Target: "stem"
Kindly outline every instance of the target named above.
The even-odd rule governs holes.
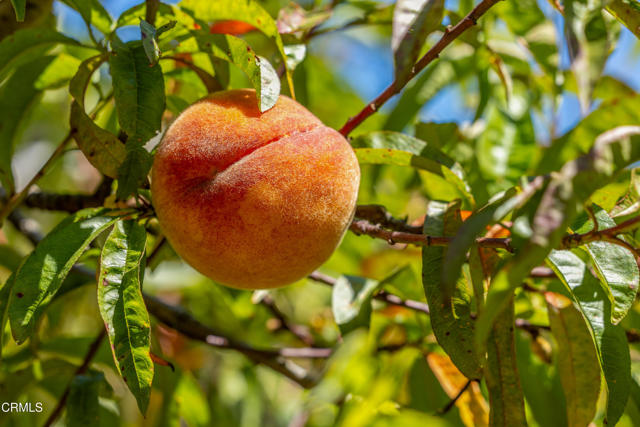
[[[490,9],[490,8],[501,0],[483,0],[464,18],[453,27],[446,30],[444,34],[438,42],[421,58],[418,61],[412,69],[408,77],[402,83],[395,80],[376,98],[366,106],[355,116],[349,119],[340,130],[341,134],[346,137],[350,134],[352,130],[374,113],[390,98],[401,91],[404,86],[434,60],[438,58],[443,49],[449,45],[465,31],[476,24],[478,19]]]
[[[145,16],[145,20],[150,24],[154,26],[155,26],[156,16],[159,6],[159,1],[157,0],[145,0],[146,7]]]
[[[316,385],[317,379],[311,376],[305,369],[294,363],[283,358],[287,357],[298,358],[326,358],[332,353],[332,348],[319,348],[311,347],[271,349],[257,349],[223,336],[218,335],[215,330],[199,322],[181,307],[167,304],[155,297],[144,294],[144,299],[148,310],[161,322],[188,337],[205,343],[216,348],[229,349],[240,352],[256,363],[262,364],[282,374],[304,388],[310,388]]]
[[[453,239],[452,237],[443,237],[387,230],[377,224],[373,224],[366,220],[354,220],[349,229],[357,235],[366,235],[385,240],[390,244],[401,243],[411,244],[419,246],[448,246]],[[497,238],[481,237],[476,239],[477,246],[504,249],[510,252],[513,251],[510,238]]]

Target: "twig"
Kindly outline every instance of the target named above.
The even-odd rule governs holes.
[[[332,348],[308,348],[257,349],[218,335],[213,329],[199,322],[181,307],[169,305],[152,296],[144,295],[144,299],[149,312],[155,316],[161,322],[188,337],[200,341],[217,348],[230,349],[240,352],[256,363],[262,364],[282,374],[304,388],[312,388],[317,382],[317,378],[313,377],[303,368],[283,358],[327,358],[332,352]]]
[[[111,187],[113,180],[110,178],[105,178],[92,195],[79,195],[61,194],[42,192],[32,193],[27,196],[24,201],[24,205],[30,208],[35,208],[54,211],[63,211],[72,213],[82,209],[93,207],[98,207],[103,205],[105,200],[111,193]]]
[[[266,295],[260,300],[261,304],[268,308],[275,318],[279,322],[280,328],[290,332],[292,334],[305,344],[309,346],[313,345],[313,338],[309,332],[308,328],[302,325],[291,323],[279,309],[270,295]]]
[[[92,343],[89,348],[81,365],[76,370],[71,380],[65,389],[58,403],[44,424],[45,427],[51,426],[56,420],[61,413],[66,404],[70,390],[71,385],[73,378],[86,372],[89,367],[91,362],[106,335],[106,329],[103,328],[99,334]]]
[[[473,380],[468,380],[458,393],[442,408],[437,411],[437,414],[442,415],[443,415],[450,411],[462,395],[468,388]]]
[[[450,44],[466,30],[476,24],[477,20],[488,10],[501,0],[482,0],[470,13],[453,27],[447,30],[441,38],[414,66],[405,82],[402,84],[395,80],[375,99],[362,109],[357,115],[350,118],[340,130],[341,135],[348,136],[351,131],[379,109],[388,100],[393,96],[401,91],[404,85],[419,73],[434,60],[437,59],[442,50]]]
[[[419,246],[448,246],[453,239],[452,237],[443,237],[387,230],[377,224],[373,224],[366,220],[354,220],[350,226],[350,230],[357,235],[364,235],[385,240],[390,244],[403,243],[411,244]],[[510,238],[498,238],[480,237],[476,239],[476,244],[481,247],[495,248],[504,249],[511,252],[513,251]]]
[[[378,292],[373,298],[393,305],[399,306],[429,314],[429,307],[425,303],[418,301],[407,299],[406,300],[396,295],[383,291]],[[325,284],[331,286],[335,286],[336,280],[332,277],[324,274],[317,271],[315,271],[308,276],[308,278],[316,282]]]
[[[618,235],[631,231],[640,227],[640,215],[629,219],[613,227],[605,229],[595,229],[583,234],[570,234],[565,236],[562,240],[562,249],[568,249],[576,247],[595,241],[609,241],[608,239],[614,238]]]
[[[159,6],[159,1],[157,0],[145,0],[146,9],[145,12],[145,20],[150,24],[155,26],[156,16]]]
[[[541,266],[537,267],[536,267],[530,272],[529,276],[533,278],[555,278],[556,276],[555,272],[551,269],[547,267]]]

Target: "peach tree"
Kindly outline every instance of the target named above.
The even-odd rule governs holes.
[[[637,65],[640,7],[638,0],[398,0],[394,3],[374,0],[183,0],[179,1],[15,0],[0,2],[0,418],[3,425],[178,425],[401,426],[436,425],[547,426],[640,423],[640,309],[636,301],[640,256],[640,110],[637,76],[624,70]],[[186,108],[210,94],[243,87],[255,90],[255,117],[265,115],[286,94],[348,140],[361,170],[358,202],[341,245],[320,268],[287,287],[252,291],[227,288],[191,270],[174,251],[157,217],[150,188],[154,156],[165,131]],[[241,242],[244,248],[264,239],[265,225],[252,222]],[[387,83],[373,98],[367,97],[372,76]],[[388,59],[389,67],[375,66],[380,57]],[[338,165],[325,163],[321,175]]]

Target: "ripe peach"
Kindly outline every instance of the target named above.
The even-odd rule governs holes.
[[[340,242],[353,216],[360,176],[357,160],[351,147],[342,135],[324,125],[304,107],[286,96],[280,96],[275,106],[260,114],[255,91],[244,89],[218,92],[194,104],[184,111],[167,130],[155,156],[152,172],[152,198],[158,218],[164,233],[178,254],[188,263],[205,275],[222,284],[245,289],[270,288],[286,285],[304,277],[325,262]]]

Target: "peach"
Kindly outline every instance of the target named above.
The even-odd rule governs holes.
[[[274,288],[292,283],[306,276],[326,261],[339,244],[354,214],[360,175],[359,167],[352,148],[341,134],[323,124],[305,108],[286,96],[280,96],[275,106],[264,113],[259,112],[255,90],[242,89],[217,92],[187,108],[166,131],[154,159],[151,188],[154,207],[163,232],[178,254],[188,263],[203,274],[222,284],[242,289]]]

